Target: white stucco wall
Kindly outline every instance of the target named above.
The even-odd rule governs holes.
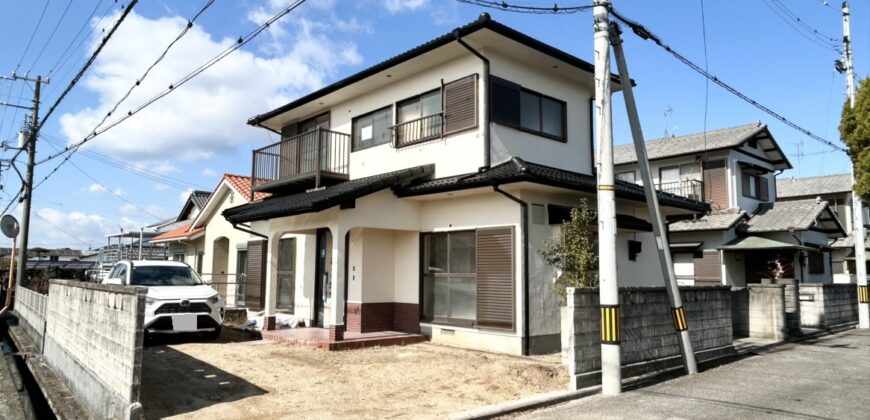
[[[731,151],[729,157],[729,182],[732,187],[729,193],[729,201],[735,206],[748,212],[754,212],[761,201],[743,195],[742,176],[742,170],[740,166],[740,162],[750,163],[770,169],[771,165],[759,159],[735,151]],[[768,183],[768,192],[769,202],[774,202],[776,197],[775,184],[775,173],[764,174],[758,177],[767,179]]]
[[[203,262],[203,272],[213,274],[205,277],[219,282],[220,276],[216,277],[214,272],[215,242],[223,238],[228,239],[227,270],[226,282],[233,283],[237,281],[235,274],[238,268],[237,254],[240,245],[246,244],[251,238],[250,234],[235,229],[221,214],[225,209],[243,204],[247,201],[224,183],[216,191],[217,196],[210,199],[218,200],[219,204],[216,209],[203,220],[198,222],[206,226],[205,233],[201,240],[202,248],[205,252]],[[231,295],[235,292],[234,288],[228,286],[227,290]],[[228,304],[234,304],[234,298],[228,297]]]

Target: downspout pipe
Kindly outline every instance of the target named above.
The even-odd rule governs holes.
[[[523,263],[523,297],[522,301],[523,307],[523,335],[522,354],[527,357],[530,353],[529,301],[530,287],[529,280],[530,276],[529,261],[529,213],[529,203],[511,194],[500,189],[497,183],[492,185],[494,191],[519,204],[522,208],[521,230],[523,245],[522,253]]]
[[[453,31],[454,37],[458,43],[478,58],[483,62],[483,84],[484,90],[483,95],[484,137],[484,163],[482,167],[478,168],[478,172],[484,172],[490,169],[491,165],[491,145],[490,134],[491,130],[490,119],[491,114],[489,101],[490,87],[490,61],[483,55],[465,42],[462,38],[458,28]],[[488,15],[485,16],[488,20]]]

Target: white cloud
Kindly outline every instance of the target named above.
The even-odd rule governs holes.
[[[202,170],[201,174],[203,177],[212,178],[216,177],[218,175],[216,171],[210,168],[206,168]]]
[[[128,203],[126,203],[120,207],[119,210],[121,213],[126,214],[133,213],[138,211],[136,207],[132,204]]]
[[[429,0],[383,0],[383,5],[389,12],[393,14],[406,11],[414,11],[429,4]]]
[[[100,193],[107,192],[106,188],[101,185],[97,183],[92,183],[88,188],[87,186],[87,191],[93,193]]]
[[[266,51],[238,50],[172,93],[111,130],[91,141],[88,145],[123,159],[151,163],[149,169],[170,173],[178,170],[168,160],[198,160],[233,152],[251,136],[251,130],[244,122],[249,117],[273,108],[324,85],[342,66],[359,64],[362,60],[354,42],[334,39],[332,27],[295,12],[267,29],[271,40]],[[77,141],[89,133],[115,102],[154,60],[187,23],[185,18],[175,16],[150,19],[132,12],[103,50],[82,85],[96,95],[97,105],[60,116],[61,129],[70,142]],[[117,111],[119,116],[161,91],[194,68],[207,61],[235,42],[235,38],[217,39],[196,24],[174,47]],[[262,6],[251,12],[249,18],[261,22],[270,14]],[[364,24],[352,19],[342,24],[347,31],[363,28]],[[93,27],[101,27],[98,21]]]
[[[170,187],[167,185],[158,183],[153,185],[153,189],[156,191],[161,192],[166,190]]]
[[[34,245],[49,247],[62,247],[67,246],[81,249],[89,246],[98,247],[105,244],[105,237],[110,233],[119,229],[117,225],[98,214],[89,214],[75,211],[71,212],[61,211],[50,208],[44,208],[36,211],[36,217],[33,218],[32,235]]]
[[[185,204],[191,194],[195,190],[191,189],[188,189],[188,190],[181,192],[178,197],[178,201],[180,205],[181,205]]]

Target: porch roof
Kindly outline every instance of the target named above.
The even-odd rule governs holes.
[[[401,186],[393,189],[399,197],[415,196],[519,182],[530,182],[579,191],[594,193],[597,189],[597,181],[595,176],[560,169],[524,161],[522,158],[515,157],[510,160],[495,166],[485,172],[468,174],[435,179],[413,185]],[[709,204],[668,193],[658,191],[658,197],[661,205],[701,212],[710,210]],[[629,182],[616,180],[616,198],[646,202],[643,187]]]
[[[355,179],[320,189],[312,191],[271,198],[258,202],[254,202],[227,209],[222,213],[230,223],[234,224],[296,215],[321,211],[391,187],[394,187],[423,178],[430,177],[434,171],[434,165],[429,164],[363,178]]]
[[[179,240],[192,239],[199,236],[205,231],[205,227],[200,227],[191,229],[192,223],[187,223],[177,228],[163,233],[155,237],[150,241],[153,243],[158,243],[175,241]]]
[[[747,236],[749,237],[738,238],[718,248],[721,250],[735,251],[754,250],[779,249],[791,249],[800,250],[815,251],[818,249],[801,245],[784,242],[757,236]]]
[[[699,218],[691,220],[683,220],[675,222],[669,225],[669,232],[675,232],[713,231],[720,230],[727,230],[732,228],[739,222],[748,218],[748,216],[744,211],[737,209],[728,209],[724,210],[718,210]]]
[[[797,231],[804,231],[814,229],[842,236],[846,236],[845,230],[836,216],[825,201],[821,200],[809,199],[811,200],[789,201],[760,204],[755,212],[746,224],[746,231],[750,233]]]

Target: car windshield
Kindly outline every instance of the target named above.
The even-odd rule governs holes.
[[[188,267],[178,266],[134,266],[131,278],[131,285],[150,286],[190,286],[203,284],[201,279],[194,270]]]

